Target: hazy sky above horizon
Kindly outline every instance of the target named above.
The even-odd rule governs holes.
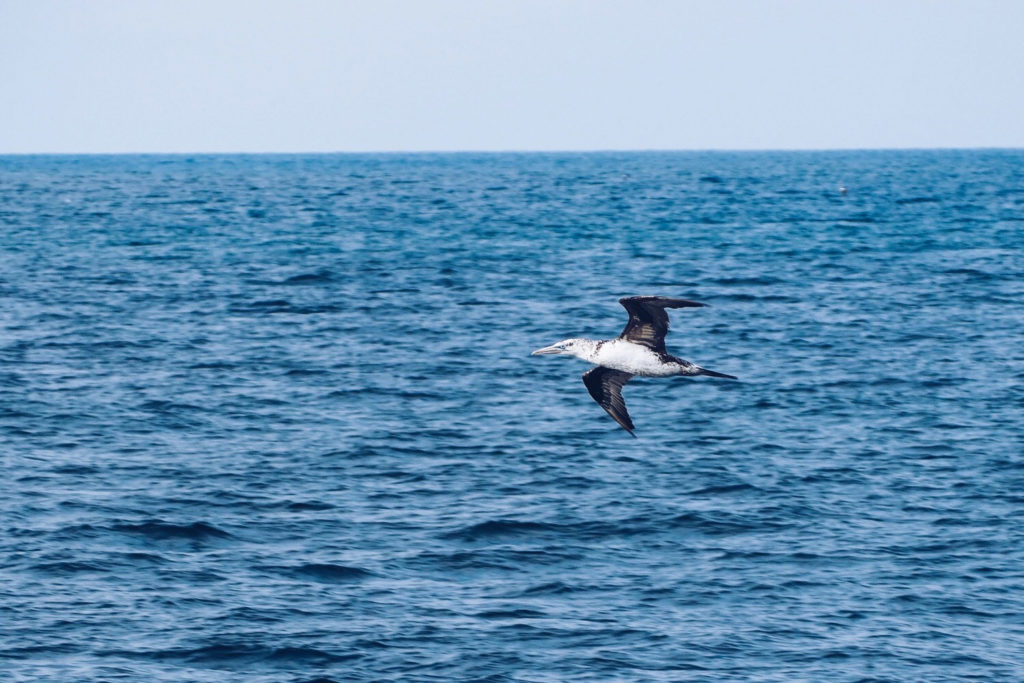
[[[952,147],[1024,147],[1024,2],[1013,0],[607,0],[355,0],[351,1],[159,0],[0,0],[0,153],[103,152],[289,152],[465,150],[772,149]]]

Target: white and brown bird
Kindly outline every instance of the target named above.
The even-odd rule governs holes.
[[[597,340],[571,338],[535,351],[531,355],[572,355],[599,366],[583,373],[583,380],[590,394],[616,422],[634,436],[634,425],[627,411],[621,392],[623,386],[635,376],[650,377],[691,376],[701,375],[730,379],[737,377],[706,369],[668,353],[665,344],[665,337],[670,325],[666,308],[701,307],[706,304],[687,300],[655,296],[638,296],[619,299],[629,314],[629,321],[618,338],[611,340]]]

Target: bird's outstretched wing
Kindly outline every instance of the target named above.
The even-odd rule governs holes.
[[[619,301],[631,316],[620,337],[631,342],[644,345],[658,352],[666,353],[664,340],[669,327],[669,319],[665,308],[701,307],[706,304],[687,300],[655,296],[622,297]]]
[[[635,375],[629,373],[599,366],[585,372],[582,378],[590,394],[608,413],[615,421],[632,435],[635,428],[627,411],[621,392],[622,387]]]

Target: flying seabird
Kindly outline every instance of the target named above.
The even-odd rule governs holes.
[[[667,352],[664,339],[669,328],[669,319],[665,308],[702,307],[706,304],[687,300],[655,296],[624,297],[618,301],[629,312],[629,320],[619,338],[611,340],[594,340],[579,338],[569,338],[550,346],[533,351],[531,355],[571,355],[597,365],[581,376],[592,398],[600,404],[617,423],[634,436],[635,428],[627,411],[621,392],[623,386],[635,376],[651,377],[688,376],[701,375],[730,379],[738,379],[731,375],[708,370],[686,360],[671,355]]]

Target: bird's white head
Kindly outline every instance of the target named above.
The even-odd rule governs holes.
[[[592,353],[595,346],[595,342],[591,340],[578,338],[569,338],[547,347],[535,350],[531,355],[567,355],[587,359]]]

